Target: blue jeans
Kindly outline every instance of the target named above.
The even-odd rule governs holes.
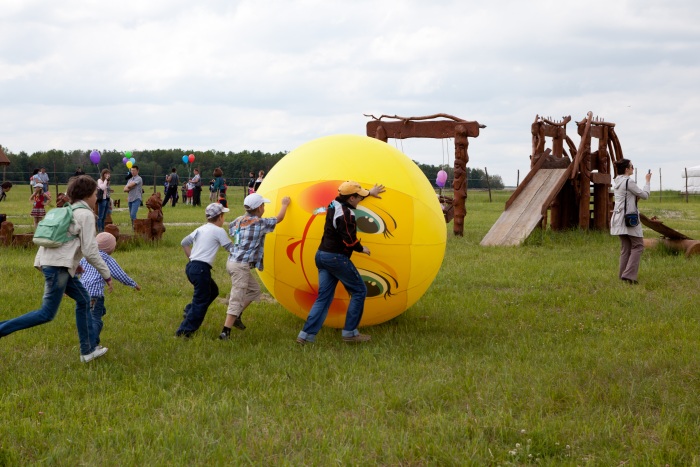
[[[139,208],[141,204],[141,200],[137,198],[137,200],[128,202],[129,211],[131,220],[132,220],[132,225],[133,227],[133,222],[137,217],[137,213]]]
[[[98,206],[97,230],[99,232],[104,231],[106,214],[107,214],[109,203],[109,199],[104,199],[97,202]]]
[[[194,287],[194,291],[192,301],[185,308],[185,315],[183,320],[176,333],[177,336],[183,336],[188,337],[199,329],[206,315],[208,308],[211,304],[218,296],[219,290],[217,285],[211,276],[211,265],[205,262],[197,261],[189,261],[186,267],[186,274],[189,281]]]
[[[77,277],[71,277],[66,267],[43,266],[42,271],[45,277],[45,289],[41,308],[10,320],[0,322],[0,337],[6,336],[14,332],[43,324],[53,320],[57,313],[64,294],[75,300],[76,304],[75,314],[76,318],[76,324],[80,345],[80,351],[82,355],[90,354],[94,349],[92,322],[90,311],[90,297],[83,285]]]
[[[102,318],[106,313],[106,309],[104,305],[104,296],[100,297],[91,297],[91,302],[90,311],[92,316],[93,332],[92,337],[94,346],[99,345],[100,341],[100,334],[103,327],[103,322]]]
[[[359,334],[358,327],[364,311],[364,303],[367,292],[366,286],[355,266],[346,255],[326,252],[318,250],[315,257],[315,262],[319,272],[319,285],[318,296],[311,309],[303,328],[298,337],[314,343],[316,335],[321,328],[327,316],[329,308],[332,302],[338,281],[340,281],[351,296],[346,315],[345,325],[342,332],[342,337],[351,337]]]

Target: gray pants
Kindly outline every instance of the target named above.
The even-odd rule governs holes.
[[[643,238],[626,235],[620,235],[621,247],[620,257],[619,278],[636,281],[637,279],[641,256],[644,249]]]

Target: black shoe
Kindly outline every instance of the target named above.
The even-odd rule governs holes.
[[[230,339],[230,335],[225,333],[226,332],[221,332],[218,338],[220,339],[218,340],[228,340]]]
[[[246,328],[246,327],[243,323],[240,317],[236,317],[235,322],[234,320],[233,326],[240,330],[245,330]]]

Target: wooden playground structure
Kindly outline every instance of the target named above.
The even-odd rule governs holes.
[[[469,160],[468,151],[468,137],[479,137],[479,130],[486,127],[476,121],[469,121],[446,114],[436,114],[431,116],[413,117],[406,117],[382,115],[378,118],[371,115],[364,115],[373,119],[367,123],[366,129],[367,135],[385,142],[390,138],[398,139],[415,138],[432,138],[441,139],[454,137],[455,141],[454,176],[453,184],[454,198],[450,200],[445,196],[440,199],[447,222],[454,216],[453,233],[457,236],[463,236],[464,228],[464,219],[466,215],[467,181],[467,171],[466,167]],[[393,120],[383,121],[384,117]],[[451,205],[445,205],[451,201]]]
[[[570,115],[559,121],[537,116],[531,127],[532,139],[531,170],[506,203],[504,212],[483,239],[480,245],[517,245],[523,242],[537,226],[546,228],[548,221],[553,230],[564,230],[574,228],[604,230],[608,229],[613,203],[610,192],[615,169],[614,162],[623,158],[622,149],[615,131],[615,124],[593,116],[589,111],[585,118],[575,124],[581,139],[577,148],[566,132],[566,126],[571,120]],[[597,148],[593,150],[592,138],[597,138]],[[551,138],[551,148],[546,148],[547,138]]]

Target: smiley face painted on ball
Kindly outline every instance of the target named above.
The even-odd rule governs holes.
[[[363,187],[370,188],[377,182],[387,187],[380,199],[369,197],[363,200],[354,211],[358,231],[357,236],[371,251],[371,256],[355,254],[351,257],[367,287],[367,297],[361,326],[381,323],[401,314],[421,297],[437,274],[444,255],[446,232],[442,211],[432,186],[414,163],[398,150],[378,140],[351,135],[339,135],[314,140],[289,153],[271,171],[257,192],[273,201],[267,211],[275,213],[283,196],[289,196],[292,200],[284,220],[267,237],[265,245],[265,268],[259,275],[270,293],[288,310],[303,319],[307,316],[318,290],[318,273],[314,258],[323,233],[326,206],[338,195],[338,185],[347,180],[357,180]],[[339,283],[325,325],[339,328],[343,325],[350,295]]]

